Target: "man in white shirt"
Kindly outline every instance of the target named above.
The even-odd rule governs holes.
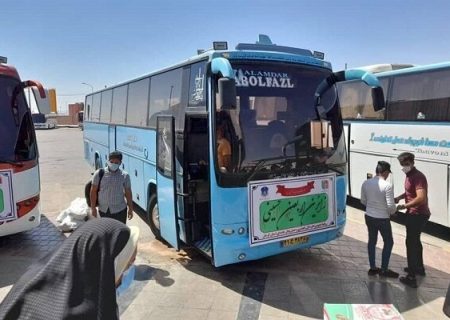
[[[393,188],[387,180],[391,172],[389,163],[384,161],[379,161],[376,168],[376,176],[364,182],[361,189],[361,203],[366,206],[365,219],[368,230],[368,252],[370,267],[368,274],[372,276],[377,274],[384,277],[398,278],[399,274],[393,271],[388,268],[390,256],[394,242],[393,241],[392,231],[390,221],[390,216],[396,212],[396,205],[395,205]],[[379,231],[381,235],[384,243],[382,254],[382,258],[381,269],[376,267],[375,258],[376,246]]]

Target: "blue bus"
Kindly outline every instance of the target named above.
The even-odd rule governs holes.
[[[346,178],[346,156],[342,121],[335,82],[350,79],[363,79],[371,88],[376,106],[385,101],[376,77],[364,71],[332,72],[330,63],[323,60],[323,54],[303,49],[274,45],[266,35],[255,44],[238,44],[235,50],[228,50],[227,42],[216,42],[213,48],[176,65],[86,96],[84,127],[85,158],[95,169],[104,166],[109,152],[118,149],[124,155],[122,168],[131,175],[133,202],[146,212],[146,219],[156,238],[163,239],[177,250],[183,245],[195,247],[217,266],[258,259],[331,241],[342,235],[345,222]]]

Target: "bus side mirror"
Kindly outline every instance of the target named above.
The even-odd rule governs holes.
[[[23,81],[22,84],[24,88],[31,87],[36,87],[38,91],[41,98],[41,99],[45,99],[46,97],[46,93],[41,83],[35,80],[26,80],[28,81]]]
[[[373,105],[374,111],[379,111],[385,108],[385,100],[383,91],[382,87],[373,87],[372,90],[372,95]]]
[[[218,94],[219,92],[218,102],[220,110],[225,110],[236,109],[236,88],[235,81],[234,79],[224,78],[220,78],[218,81]]]

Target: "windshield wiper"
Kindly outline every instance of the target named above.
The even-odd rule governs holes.
[[[330,170],[339,174],[340,175],[344,175],[344,172],[337,169],[333,166],[337,166],[334,164],[330,164],[323,163],[319,164],[310,164],[308,167],[308,168],[313,169],[317,169]]]
[[[270,158],[258,160],[255,164],[252,171],[251,171],[249,176],[247,178],[247,182],[249,182],[254,175],[268,162],[278,160],[285,160],[294,158],[296,157],[290,156],[289,157],[283,156],[279,156],[281,157]],[[272,164],[276,164],[276,161],[275,163]]]
[[[337,169],[333,167],[331,166],[333,165],[327,165],[327,167],[328,169],[337,173],[341,175],[344,175],[344,172]]]
[[[23,163],[21,162],[15,162],[11,160],[4,159],[0,159],[0,163],[5,163],[10,164],[17,167],[23,167]]]
[[[247,177],[247,181],[248,183],[251,179],[256,173],[269,159],[262,159],[258,161],[253,168],[253,170],[249,173],[251,174]]]

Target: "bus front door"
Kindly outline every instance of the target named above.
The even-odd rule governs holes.
[[[157,165],[157,197],[161,237],[176,249],[179,249],[178,223],[177,219],[176,190],[175,179],[176,175],[175,168],[175,139],[174,118],[170,116],[161,116],[157,118],[157,147],[156,151]]]

